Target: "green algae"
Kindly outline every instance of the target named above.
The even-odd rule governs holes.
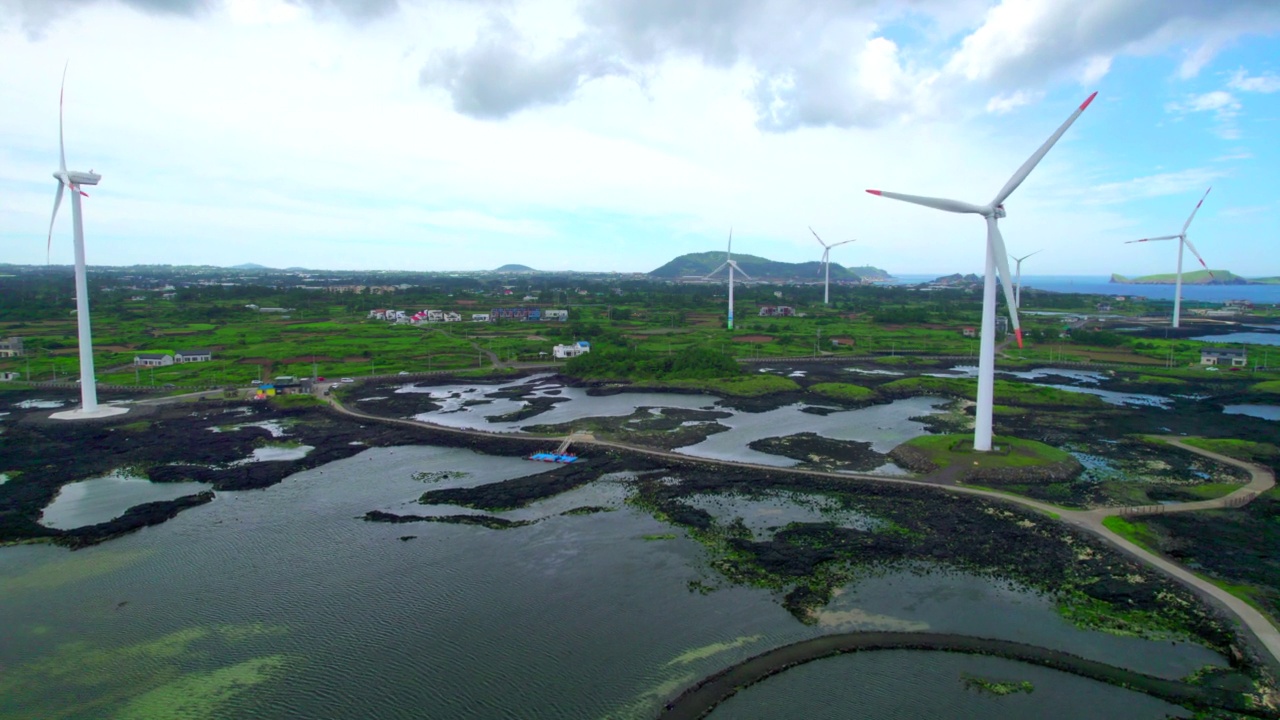
[[[51,652],[24,664],[8,667],[0,677],[0,719],[105,717],[154,718],[179,717],[197,719],[226,716],[217,709],[243,689],[266,681],[283,667],[285,656],[275,655],[252,658],[221,668],[210,669],[211,658],[225,656],[228,650],[282,634],[285,629],[260,623],[237,625],[199,626],[186,628],[130,645],[109,647],[83,640],[57,645]]]
[[[147,550],[116,550],[103,549],[90,552],[65,553],[61,558],[43,562],[33,568],[8,577],[0,577],[0,598],[17,592],[54,590],[64,586],[115,572],[136,563],[152,553]]]
[[[242,693],[277,676],[288,663],[285,655],[271,655],[252,659],[227,667],[211,671],[188,673],[132,699],[112,716],[118,720],[211,720],[215,718],[228,717],[225,706]]]
[[[715,643],[689,650],[666,663],[667,666],[687,664],[710,657],[723,652],[741,647],[759,641],[764,636],[758,635],[740,637],[732,641]]]

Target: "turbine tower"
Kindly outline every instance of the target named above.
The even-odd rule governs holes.
[[[824,242],[810,226],[809,228],[811,232],[818,241],[824,248],[824,252],[821,260],[821,264],[825,270],[824,289],[824,305],[829,305],[829,269],[830,264],[829,257],[829,253],[831,249],[842,245],[854,242],[853,239],[839,242],[828,245]]]
[[[728,266],[729,271],[728,280],[728,296],[727,329],[732,331],[734,316],[734,286],[735,270],[749,279],[752,279],[746,272],[742,270],[732,258],[731,250],[732,242],[732,228],[729,235],[727,256],[725,262],[714,270],[706,275],[705,278],[709,278]]]
[[[1210,187],[1195,207],[1183,227],[1180,233],[1176,235],[1148,238],[1128,242],[1127,244],[1142,242],[1174,240],[1179,240],[1178,249],[1173,318],[1172,327],[1177,329],[1180,325],[1180,312],[1182,281],[1183,245],[1194,254],[1211,278],[1214,276],[1187,237],[1188,228],[1210,191]]]
[[[1041,249],[1020,258],[1009,255],[1015,262],[1015,280],[1014,303],[1015,308],[1020,309],[1021,293],[1021,262],[1034,255],[1043,251]]]
[[[101,418],[126,413],[128,408],[98,405],[94,369],[83,231],[81,196],[88,196],[80,188],[84,185],[96,185],[102,177],[92,172],[67,171],[63,135],[63,102],[66,69],[65,66],[59,104],[59,129],[60,163],[59,170],[53,175],[58,182],[47,242],[47,253],[51,254],[52,233],[65,188],[70,189],[74,242],[75,266],[75,281],[80,364],[81,408],[52,414],[53,418],[67,420]]]
[[[1007,252],[998,227],[998,220],[1006,216],[1003,203],[1014,192],[1097,95],[1095,91],[1078,108],[1014,174],[989,204],[979,205],[948,199],[918,196],[872,190],[866,190],[871,194],[918,204],[949,212],[975,214],[984,217],[987,228],[987,238],[978,382],[978,391],[975,421],[974,450],[988,453],[992,448],[992,426],[994,375],[995,324],[996,297],[995,286],[997,269],[1008,307],[1018,347],[1022,347],[1022,335],[1010,281]]]

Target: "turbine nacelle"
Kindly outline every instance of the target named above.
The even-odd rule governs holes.
[[[997,219],[1002,219],[1007,216],[1006,211],[1003,204],[998,204],[994,206],[991,212],[991,216]]]
[[[71,171],[61,172],[53,173],[54,178],[67,184],[80,185],[97,185],[100,181],[102,176],[93,172]]]

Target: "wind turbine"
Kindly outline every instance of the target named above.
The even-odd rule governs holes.
[[[838,246],[854,242],[853,239],[839,242],[828,245],[824,242],[810,226],[809,228],[814,236],[824,248],[821,263],[825,268],[824,291],[824,304],[829,306],[829,254],[830,250]]]
[[[732,258],[731,250],[732,244],[732,228],[729,235],[727,256],[726,261],[704,277],[708,279],[726,267],[729,267],[728,284],[728,300],[727,329],[732,330],[734,317],[734,278],[735,270],[749,279],[752,279],[746,272],[742,270]]]
[[[1180,233],[1176,235],[1148,238],[1128,242],[1127,244],[1156,241],[1179,240],[1173,316],[1172,327],[1177,329],[1180,325],[1180,312],[1182,280],[1183,246],[1190,250],[1212,278],[1214,276],[1187,237],[1188,228],[1210,191],[1210,187],[1195,207],[1185,223]]]
[[[1010,281],[1007,254],[998,226],[998,220],[1006,216],[1004,201],[1013,193],[1097,95],[1095,91],[1078,108],[1014,174],[989,204],[979,205],[954,200],[866,190],[871,194],[918,204],[949,212],[975,214],[984,217],[987,228],[987,239],[976,414],[975,421],[974,450],[986,453],[992,449],[992,424],[994,376],[995,318],[996,300],[995,285],[997,267],[1018,344],[1022,348],[1022,335]]]
[[[1015,280],[1014,307],[1020,309],[1021,291],[1021,287],[1020,272],[1021,262],[1034,255],[1043,251],[1041,249],[1020,258],[1009,255],[1015,262]]]
[[[84,185],[96,185],[102,177],[94,172],[67,171],[63,133],[63,100],[66,70],[65,66],[59,103],[59,129],[60,163],[59,170],[53,176],[58,182],[48,236],[47,253],[51,253],[52,233],[65,188],[70,189],[74,239],[76,306],[79,340],[81,407],[74,410],[55,413],[50,417],[57,419],[82,419],[101,418],[125,413],[129,409],[115,406],[99,406],[97,400],[90,321],[82,216],[81,196],[88,196],[80,188]]]

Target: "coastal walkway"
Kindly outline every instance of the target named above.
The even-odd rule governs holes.
[[[1130,516],[1146,511],[1148,507],[1112,507],[1087,510],[1074,510],[1015,495],[959,485],[943,485],[920,480],[850,472],[829,472],[772,466],[738,461],[704,458],[577,434],[572,434],[573,442],[686,463],[733,467],[813,477],[861,480],[932,488],[936,490],[980,496],[1033,509],[1098,537],[1124,554],[1181,582],[1204,598],[1235,615],[1270,655],[1276,667],[1280,667],[1280,631],[1257,610],[1243,600],[1173,561],[1136,544],[1105,527],[1102,521],[1111,516]],[[1162,512],[1169,513],[1240,507],[1276,485],[1271,469],[1191,446],[1171,437],[1161,437],[1171,445],[1246,470],[1251,476],[1250,482],[1226,496],[1208,500],[1160,506]],[[515,432],[492,433],[479,430],[452,428],[412,419],[388,418],[353,410],[329,396],[326,401],[338,412],[360,419],[397,424],[477,437],[518,438],[533,441],[548,440],[544,437]]]

